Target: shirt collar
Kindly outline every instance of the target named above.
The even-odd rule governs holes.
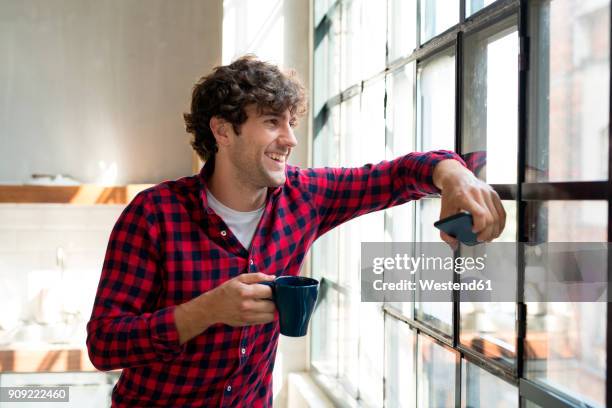
[[[208,203],[208,199],[206,193],[206,185],[207,179],[211,176],[214,171],[214,158],[205,162],[201,169],[199,174],[200,190],[199,192],[202,205],[206,213],[210,214],[214,213],[210,207]],[[282,185],[277,187],[268,187],[268,193],[266,199],[266,203],[273,196],[277,196],[282,191]],[[287,166],[285,166],[285,173],[287,173]],[[285,183],[288,181],[286,179]]]

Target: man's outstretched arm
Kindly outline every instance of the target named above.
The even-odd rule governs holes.
[[[477,228],[481,238],[493,239],[501,233],[505,217],[501,203],[495,192],[487,185],[479,180],[465,167],[462,159],[454,152],[441,150],[422,153],[416,152],[388,161],[352,168],[316,168],[299,171],[295,175],[297,183],[306,186],[319,218],[319,236],[348,220],[367,213],[394,206],[432,194],[442,194],[442,216],[449,215],[462,209],[474,213]],[[453,245],[456,241],[444,234],[443,239]],[[489,209],[495,208],[495,214]]]

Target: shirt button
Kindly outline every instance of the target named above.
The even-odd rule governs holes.
[[[244,354],[242,355],[246,354],[246,349],[245,348],[241,348],[241,354]]]
[[[231,385],[228,385],[226,389],[228,391],[226,392],[231,392],[232,388]]]
[[[225,237],[227,234],[228,233],[224,230],[223,230],[220,232],[221,236]]]

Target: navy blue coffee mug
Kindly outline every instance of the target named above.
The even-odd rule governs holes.
[[[273,300],[279,313],[279,321],[281,334],[292,337],[300,337],[306,335],[309,322],[311,316],[317,299],[319,283],[316,279],[298,276],[281,276],[272,281],[259,283],[271,287],[273,295]]]

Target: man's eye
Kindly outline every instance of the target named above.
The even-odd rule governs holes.
[[[277,124],[277,120],[275,119],[270,119],[265,122],[267,122],[272,125],[276,126]]]

